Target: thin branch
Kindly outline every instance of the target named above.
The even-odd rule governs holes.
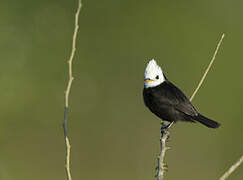
[[[219,178],[219,180],[224,180],[228,178],[233,172],[234,170],[240,166],[243,161],[243,155],[242,155],[239,160],[234,163],[222,176],[222,177]]]
[[[71,175],[70,162],[70,153],[71,147],[70,142],[68,137],[67,128],[67,124],[69,108],[69,96],[72,84],[74,78],[72,72],[72,64],[76,49],[76,43],[79,26],[78,22],[79,20],[79,16],[82,5],[81,0],[79,0],[78,5],[78,7],[75,16],[75,27],[73,35],[72,44],[72,48],[71,52],[70,57],[68,60],[69,78],[69,79],[65,93],[65,98],[64,117],[64,121],[63,126],[66,149],[65,162],[65,167],[67,178],[67,180],[71,180],[72,179]]]
[[[158,158],[158,171],[157,178],[158,180],[162,180],[164,176],[164,167],[162,167],[166,164],[164,163],[165,155],[166,151],[170,148],[168,147],[166,147],[166,140],[168,139],[169,135],[169,131],[167,130],[168,131],[161,131],[160,142],[160,154]],[[210,62],[201,79],[198,85],[194,91],[190,99],[190,101],[192,101],[205,79],[207,75],[207,74],[211,67],[216,57],[217,53],[225,35],[224,33],[223,33],[220,40],[217,45],[216,49]],[[169,127],[168,129],[175,123],[172,122]],[[163,124],[162,122],[162,127],[160,128],[163,128]]]
[[[215,59],[220,46],[222,42],[225,35],[224,33],[223,33],[220,40],[217,45],[216,49],[210,62],[201,79],[197,87],[193,93],[190,99],[191,102],[198,91],[205,79],[207,75],[207,74],[209,71]]]

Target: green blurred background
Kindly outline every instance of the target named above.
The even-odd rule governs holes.
[[[68,125],[72,148],[72,171],[73,179],[85,180],[134,179],[143,180],[154,179],[157,155],[159,148],[160,122],[144,105],[142,100],[143,76],[145,65],[151,58],[155,58],[162,67],[168,78],[177,85],[190,97],[210,60],[222,33],[227,33],[216,60],[204,83],[193,101],[198,110],[207,116],[222,123],[222,127],[216,130],[206,128],[199,124],[179,123],[172,128],[169,146],[173,148],[167,152],[166,161],[169,167],[166,179],[217,179],[243,153],[242,132],[243,123],[242,116],[242,79],[243,53],[242,49],[243,35],[243,2],[239,0],[229,1],[225,0],[183,1],[112,0],[90,1],[84,0],[80,16],[80,30],[78,35],[77,50],[74,62],[74,80],[70,96],[71,110]],[[77,0],[30,1],[30,0],[14,1],[0,0],[0,74],[1,90],[0,162],[0,180],[20,180],[65,179],[64,162],[65,149],[62,128],[64,100],[64,92],[67,82],[67,60],[70,55],[75,12],[77,7]],[[229,179],[236,180],[243,180],[243,167],[239,167]]]

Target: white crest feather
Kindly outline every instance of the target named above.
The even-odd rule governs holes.
[[[144,75],[144,81],[145,79],[144,84],[145,88],[154,87],[159,85],[165,81],[165,78],[162,71],[161,67],[158,65],[157,64],[155,60],[153,59],[151,60],[150,60],[146,67]],[[152,80],[150,81],[145,81],[147,80]]]

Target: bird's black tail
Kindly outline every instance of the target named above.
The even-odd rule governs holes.
[[[217,128],[221,125],[215,121],[211,120],[200,114],[197,114],[199,115],[195,117],[195,120],[206,126],[210,128]]]

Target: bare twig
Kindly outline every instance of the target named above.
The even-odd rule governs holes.
[[[228,178],[233,172],[236,168],[238,168],[243,161],[243,155],[242,155],[239,160],[234,163],[219,179],[220,180],[224,180]]]
[[[198,91],[205,79],[207,75],[207,74],[211,67],[214,61],[217,54],[219,48],[222,42],[225,35],[224,33],[223,33],[220,40],[217,45],[216,49],[212,58],[209,64],[202,77],[197,87],[193,93],[190,99],[191,102]]]
[[[169,135],[169,131],[164,131],[166,132],[161,131],[160,144],[160,154],[158,158],[158,171],[157,178],[158,180],[162,180],[164,176],[164,171],[163,167],[165,164],[164,165],[165,154],[169,147],[166,147],[166,141]],[[205,79],[207,75],[207,74],[211,67],[214,61],[220,46],[222,42],[225,35],[224,33],[223,33],[220,40],[217,45],[216,49],[210,62],[201,79],[198,85],[194,91],[190,99],[190,101],[192,101],[198,91]],[[171,127],[173,124],[173,122],[172,122],[169,127]],[[163,128],[163,124],[162,122],[162,126]]]
[[[72,48],[71,52],[70,57],[68,60],[69,75],[69,79],[65,93],[65,98],[64,117],[64,121],[63,126],[64,134],[66,149],[65,163],[65,167],[67,178],[67,180],[71,180],[72,179],[71,175],[70,162],[70,153],[71,147],[70,142],[68,137],[67,128],[67,124],[69,108],[69,96],[72,84],[74,78],[72,74],[72,62],[75,54],[76,48],[76,43],[79,25],[78,23],[80,11],[82,6],[81,0],[79,0],[78,5],[78,7],[75,16],[75,27],[73,35],[72,44]]]

